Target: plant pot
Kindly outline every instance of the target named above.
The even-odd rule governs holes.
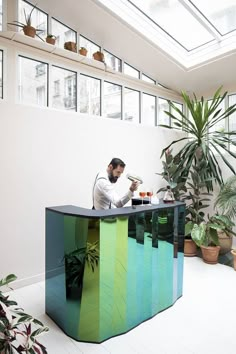
[[[233,256],[233,263],[234,269],[236,272],[236,250],[231,250],[231,252]]]
[[[24,34],[33,38],[35,37],[36,33],[36,29],[34,27],[30,26],[24,26],[23,29]]]
[[[52,45],[55,45],[56,39],[52,37],[46,37],[46,42]]]
[[[94,53],[93,54],[93,58],[98,61],[104,62],[104,54],[101,52],[96,52]]]
[[[192,239],[185,239],[184,242],[184,255],[188,257],[191,257],[196,256],[197,252],[197,247],[195,243]]]
[[[69,42],[65,42],[64,44],[64,48],[73,52],[77,52],[77,46],[75,42],[67,41]]]
[[[220,248],[220,246],[200,246],[202,252],[203,260],[205,263],[210,264],[216,264],[218,263],[218,259]]]
[[[232,240],[233,242],[232,236],[229,236],[223,231],[218,230],[217,232],[219,240],[220,252],[221,255],[223,255],[229,252],[231,252],[230,251],[232,247]]]
[[[80,49],[79,50],[79,54],[85,56],[87,56],[87,49],[83,48],[82,48]]]

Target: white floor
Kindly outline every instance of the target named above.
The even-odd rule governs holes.
[[[65,335],[44,312],[44,283],[39,283],[10,292],[10,297],[15,299],[27,312],[40,320],[51,328],[49,332],[40,338],[40,342],[46,346],[49,354],[73,354],[77,353],[92,354],[215,354],[236,354],[235,344],[236,280],[236,272],[230,267],[222,265],[207,265],[199,258],[185,258],[184,273],[184,287],[183,296],[170,308],[157,315],[152,319],[140,325],[126,334],[108,340],[100,344],[81,343],[73,340]]]

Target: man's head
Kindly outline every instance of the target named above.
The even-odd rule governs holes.
[[[113,158],[109,164],[107,169],[108,175],[108,177],[111,183],[116,183],[118,178],[120,177],[124,170],[125,166],[125,164],[121,159],[117,158]]]

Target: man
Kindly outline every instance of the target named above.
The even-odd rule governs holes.
[[[122,197],[118,196],[115,190],[115,184],[123,172],[125,167],[125,163],[121,159],[117,158],[113,158],[109,164],[105,172],[103,173],[99,173],[96,177],[94,184],[93,191],[93,207],[98,210],[101,209],[106,209],[118,207],[122,207],[130,200],[133,195],[133,192],[137,190],[138,186],[138,182],[132,182],[132,183],[127,193]]]

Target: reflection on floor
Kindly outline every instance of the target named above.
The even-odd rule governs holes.
[[[126,334],[108,340],[100,344],[79,343],[66,336],[45,313],[44,306],[44,282],[39,283],[10,292],[11,298],[16,300],[28,313],[33,315],[50,328],[50,332],[41,337],[40,341],[46,346],[49,354],[77,354],[81,353],[88,354],[200,354],[235,354],[235,322],[234,318],[236,298],[236,272],[230,267],[219,264],[215,265],[207,265],[198,257],[185,258],[184,273],[184,287],[183,296],[173,306],[140,325]]]

